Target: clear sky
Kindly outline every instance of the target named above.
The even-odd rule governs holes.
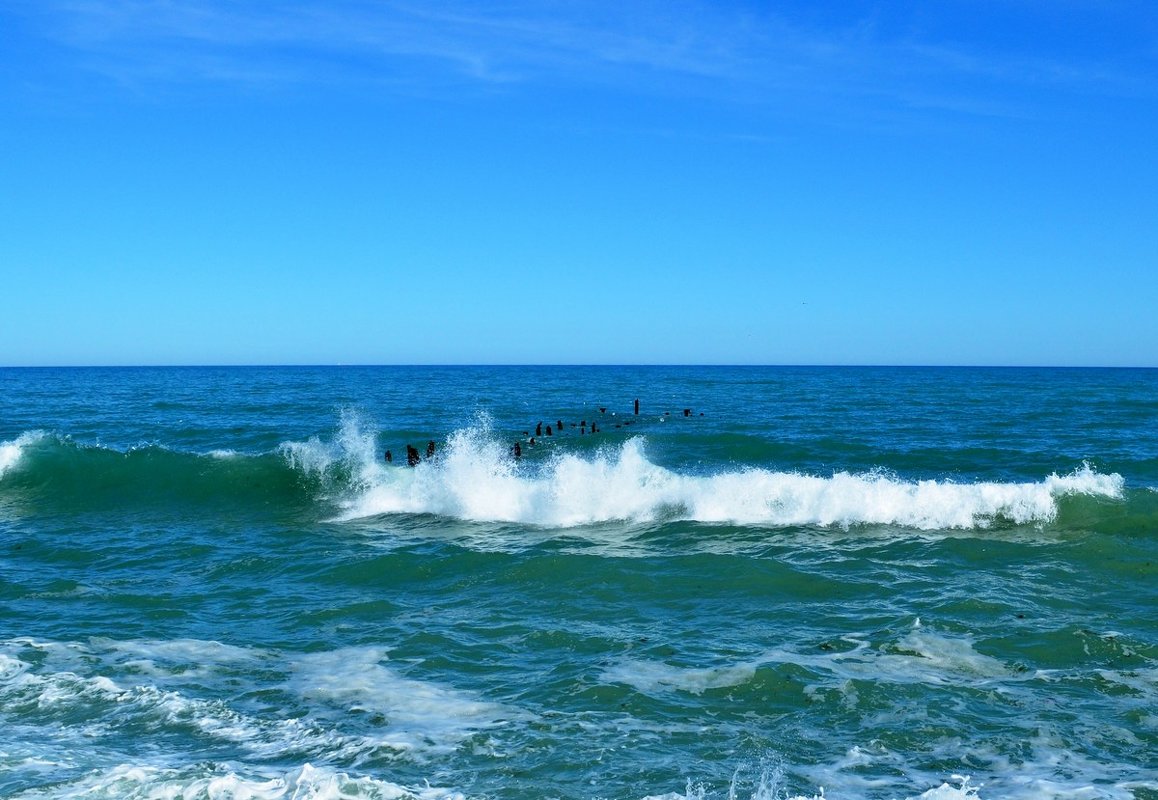
[[[177,364],[618,363],[1158,365],[1158,4],[1147,0],[915,0],[908,2],[551,2],[425,2],[414,0],[0,0],[0,365]]]

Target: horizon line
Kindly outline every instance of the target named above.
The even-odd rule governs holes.
[[[1078,370],[1152,370],[1158,367],[1153,365],[1061,364],[953,364],[919,363],[763,363],[748,362],[716,363],[690,362],[685,363],[665,362],[634,363],[622,362],[440,362],[354,363],[332,362],[297,363],[283,362],[279,363],[169,363],[147,364],[0,364],[0,369],[212,369],[327,368],[331,369],[350,368],[662,368],[782,368],[819,369],[1055,369]]]

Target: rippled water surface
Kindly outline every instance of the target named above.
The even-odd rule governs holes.
[[[815,798],[1158,798],[1158,374],[1145,370],[530,367],[392,368],[2,369],[0,406],[0,796],[22,798]],[[407,444],[424,454],[432,442],[435,455],[406,466]]]

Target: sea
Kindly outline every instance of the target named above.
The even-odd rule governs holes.
[[[292,367],[0,368],[0,798],[507,800],[1087,799],[1158,799],[1158,369],[632,366]]]

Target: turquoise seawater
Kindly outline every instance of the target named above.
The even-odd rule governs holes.
[[[615,798],[621,800],[843,798],[1158,798],[1158,372],[1146,370],[638,367],[0,369],[0,798]],[[407,444],[424,453],[432,441],[435,455],[407,467]]]

